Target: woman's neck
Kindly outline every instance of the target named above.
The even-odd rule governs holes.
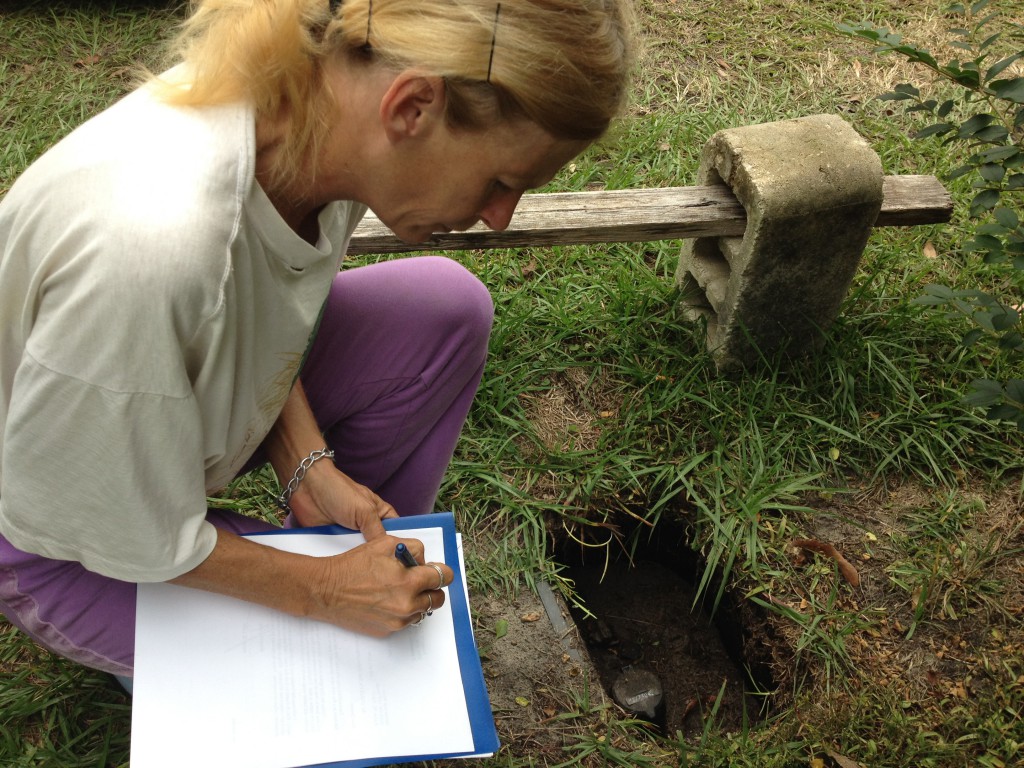
[[[278,172],[287,124],[286,115],[276,117],[258,117],[256,123],[256,163],[255,178],[284,221],[301,237],[314,245],[319,237],[318,215],[323,206],[312,198],[308,183],[309,175],[299,171],[282,180],[282,175]]]

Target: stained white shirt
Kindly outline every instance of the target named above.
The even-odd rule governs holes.
[[[297,374],[350,236],[366,208],[356,203],[332,202],[319,215],[320,239],[314,247],[289,229],[255,180],[254,112],[244,104],[200,109],[169,107],[143,88],[82,125],[31,165],[0,204],[0,533],[19,548],[53,558],[78,561],[92,571],[127,581],[163,581],[193,569],[211,553],[217,535],[205,518],[207,497],[234,478],[275,422]]]

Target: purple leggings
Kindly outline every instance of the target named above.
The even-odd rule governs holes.
[[[401,259],[343,271],[335,279],[319,330],[300,379],[338,467],[391,503],[402,516],[430,512],[481,377],[494,309],[488,290],[460,264],[440,256]],[[52,560],[17,550],[0,535],[0,610],[11,622],[50,650],[84,665],[119,675],[133,674],[136,585],[89,572],[76,562]],[[207,518],[216,526],[239,533],[269,529],[271,524],[228,511],[210,510]]]

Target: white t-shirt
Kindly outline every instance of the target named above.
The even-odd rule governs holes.
[[[237,474],[273,425],[295,379],[352,232],[366,208],[345,201],[328,205],[319,216],[320,238],[315,248],[289,229],[254,179],[254,117],[251,108],[239,105],[198,109],[171,108],[142,88],[84,124],[31,165],[0,205],[0,532],[21,549],[58,559],[79,561],[90,570],[126,581],[163,581],[193,569],[211,553],[217,535],[205,518],[207,494],[221,488]]]

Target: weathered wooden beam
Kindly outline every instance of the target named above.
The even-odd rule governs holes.
[[[438,235],[425,243],[410,245],[399,240],[371,214],[367,214],[352,237],[349,253],[360,254],[458,250],[651,241],[705,237],[743,236],[746,224],[746,212],[726,185],[569,193],[528,194],[523,197],[509,227],[503,232],[492,231],[480,224],[468,231]],[[909,226],[950,221],[953,200],[934,176],[885,176],[883,184],[883,204],[874,226]]]

